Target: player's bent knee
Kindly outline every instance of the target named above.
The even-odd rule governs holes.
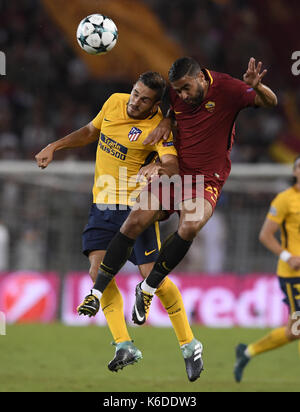
[[[141,225],[138,219],[132,219],[128,222],[125,222],[122,226],[120,230],[123,234],[133,239],[135,239],[141,232]]]
[[[133,239],[137,238],[145,229],[146,228],[145,221],[141,216],[130,215],[130,216],[124,223],[121,228],[121,232],[125,235]]]
[[[199,231],[202,226],[200,226],[199,222],[189,222],[185,221],[183,222],[182,222],[178,230],[178,233],[183,239],[188,240],[193,240],[197,235]]]

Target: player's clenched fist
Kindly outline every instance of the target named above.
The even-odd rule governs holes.
[[[37,163],[39,167],[43,169],[46,168],[53,159],[53,155],[54,151],[51,145],[48,145],[38,153],[35,157]]]

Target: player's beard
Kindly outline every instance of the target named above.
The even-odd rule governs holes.
[[[127,105],[127,115],[131,118],[139,120],[141,119],[145,119],[151,115],[151,110],[144,111],[140,111],[137,107],[131,105],[130,100]]]
[[[196,90],[196,94],[193,98],[192,97],[188,103],[194,106],[200,106],[202,103],[204,99],[204,88],[199,84],[198,83],[197,92]]]

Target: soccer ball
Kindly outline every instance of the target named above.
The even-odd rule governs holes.
[[[78,43],[83,50],[90,54],[102,54],[106,53],[112,49],[116,44],[118,36],[118,31],[116,26],[114,22],[109,18],[101,14],[93,14],[88,16],[81,21],[78,26],[76,35]]]

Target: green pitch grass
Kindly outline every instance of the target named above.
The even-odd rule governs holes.
[[[228,329],[212,329],[201,327],[193,328],[195,335],[203,342],[205,369],[200,379],[193,383],[189,382],[186,375],[184,362],[172,328],[161,328],[143,327],[130,329],[131,336],[143,353],[143,359],[137,364],[129,366],[117,373],[110,372],[107,368],[107,364],[113,357],[114,347],[110,345],[111,337],[107,328],[94,326],[82,327],[68,327],[60,324],[36,325],[8,325],[6,336],[0,336],[0,392],[14,392],[18,391],[35,392],[41,391],[58,392],[62,391],[71,392],[219,392],[271,391],[282,392],[300,391],[300,361],[297,342],[280,349],[263,355],[252,360],[246,369],[243,382],[237,385],[233,379],[234,348],[237,343],[254,341],[264,335],[268,330]]]

